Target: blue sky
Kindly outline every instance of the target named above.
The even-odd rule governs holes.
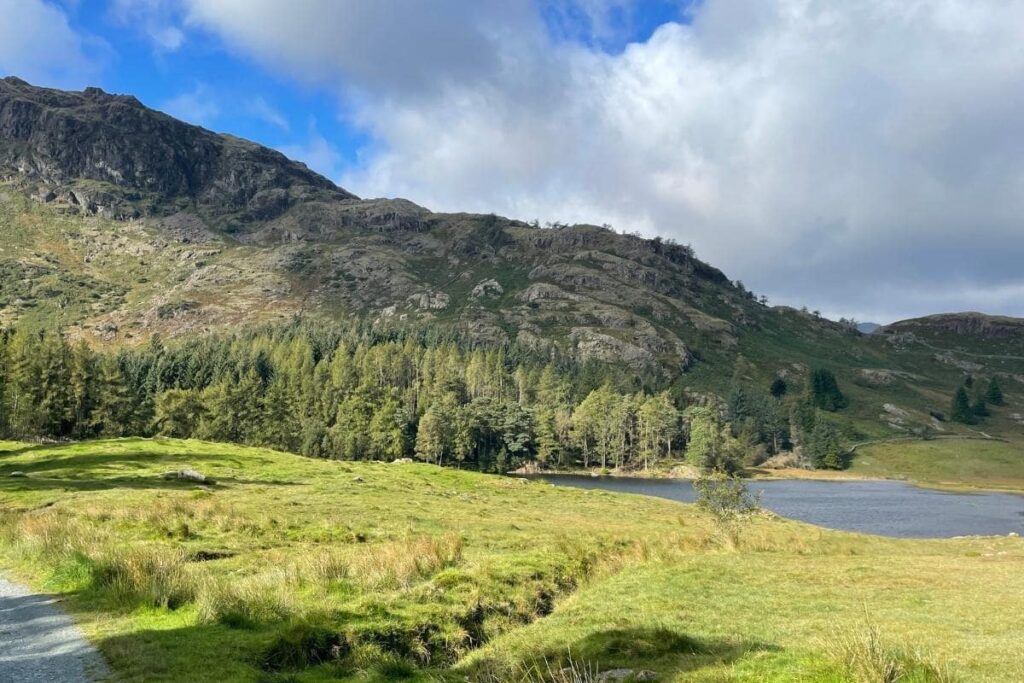
[[[134,94],[142,103],[204,127],[254,140],[296,156],[336,181],[345,171],[360,164],[360,152],[374,147],[373,135],[347,115],[348,104],[336,85],[302,83],[232,49],[216,34],[198,27],[185,27],[181,12],[164,3],[137,3],[168,7],[165,11],[155,10],[153,19],[178,26],[173,49],[156,41],[143,25],[143,12],[130,13],[111,0],[51,0],[52,4],[63,9],[73,30],[88,38],[89,50],[99,66],[87,76],[56,77],[51,84],[63,87],[97,85],[110,92]],[[537,0],[535,7],[553,41],[579,44],[610,54],[619,54],[629,43],[646,41],[660,24],[686,21],[685,5],[678,0],[654,0],[633,4],[611,4],[596,27],[592,3],[557,0]]]
[[[0,70],[46,86],[76,88],[92,85],[135,95],[146,104],[191,122],[261,142],[299,159],[360,197],[401,196],[437,211],[491,212],[527,220],[610,224],[618,230],[674,238],[772,302],[820,309],[825,315],[883,322],[935,312],[973,310],[1024,316],[1024,116],[1024,0],[689,0],[0,0]]]

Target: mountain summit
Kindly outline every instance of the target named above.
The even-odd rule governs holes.
[[[96,87],[75,93],[36,87],[10,76],[0,81],[0,167],[44,182],[52,195],[58,195],[91,211],[118,218],[132,218],[190,208],[215,225],[229,230],[278,217],[297,203],[314,200],[341,200],[355,198],[325,178],[279,153],[253,143],[186,124],[160,112],[148,109],[132,96],[108,94]]]

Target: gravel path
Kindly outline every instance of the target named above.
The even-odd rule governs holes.
[[[105,679],[109,673],[106,664],[94,647],[88,643],[73,622],[57,605],[52,596],[35,594],[0,577],[0,683],[85,683]]]

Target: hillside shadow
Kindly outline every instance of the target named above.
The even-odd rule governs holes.
[[[92,452],[63,454],[58,451],[51,457],[36,462],[12,463],[0,459],[0,491],[31,491],[48,489],[78,491],[97,491],[115,488],[185,490],[200,486],[213,490],[223,489],[234,485],[295,486],[298,481],[250,479],[242,477],[212,477],[210,482],[204,483],[178,479],[163,479],[163,472],[152,472],[154,465],[164,467],[166,471],[181,469],[194,459],[189,453],[171,452],[152,452],[131,449],[117,452]],[[37,445],[9,451],[8,455],[55,448],[48,445]],[[244,467],[245,463],[233,463]],[[208,459],[209,454],[199,459]]]
[[[541,649],[520,661],[523,665],[537,669],[542,674],[549,669],[557,670],[571,662],[580,667],[594,667],[603,672],[618,668],[656,671],[659,680],[672,679],[675,675],[691,673],[710,666],[730,665],[751,654],[766,652],[779,652],[783,648],[774,644],[753,641],[697,639],[673,629],[662,627],[624,627],[595,632],[575,641],[566,647]],[[468,681],[487,680],[504,667],[498,660],[483,660],[466,671]]]

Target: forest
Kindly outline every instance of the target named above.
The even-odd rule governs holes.
[[[348,325],[297,324],[164,341],[156,335],[144,346],[108,351],[69,341],[61,330],[19,325],[0,334],[0,436],[21,440],[78,440],[98,437],[165,436],[263,446],[320,458],[382,460],[410,458],[476,470],[503,472],[526,466],[553,469],[592,468],[638,470],[684,462],[699,468],[734,472],[783,452],[793,452],[804,467],[837,468],[844,466],[840,435],[823,413],[841,409],[846,403],[831,371],[815,369],[800,387],[779,378],[765,388],[735,377],[725,398],[672,386],[636,388],[637,376],[612,365],[540,358],[518,347],[482,348],[455,337],[408,329],[384,332],[357,321]]]

